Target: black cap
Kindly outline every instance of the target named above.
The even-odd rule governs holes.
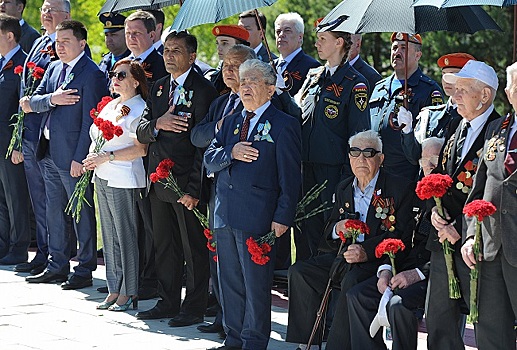
[[[99,16],[99,20],[104,24],[104,33],[113,32],[115,32],[124,29],[124,24],[126,17],[120,14],[104,13]]]

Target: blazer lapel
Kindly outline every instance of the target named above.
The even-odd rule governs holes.
[[[370,229],[370,235],[365,235],[365,239],[376,235],[379,229],[380,224],[380,220],[375,217],[376,212],[374,207],[371,201],[368,210],[366,222]],[[378,195],[384,198],[386,194],[383,193],[385,186],[385,177],[383,171],[380,170],[379,174],[372,197],[372,201],[376,195]]]

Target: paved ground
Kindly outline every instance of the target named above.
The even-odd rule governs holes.
[[[14,273],[11,266],[0,266],[0,349],[8,350],[29,349],[57,350],[66,349],[80,350],[85,349],[147,349],[151,350],[164,349],[206,349],[220,344],[216,335],[204,334],[199,333],[194,326],[181,328],[172,328],[167,325],[167,320],[138,321],[134,316],[135,310],[119,313],[94,309],[96,305],[106,296],[97,292],[95,288],[105,285],[105,267],[100,265],[94,275],[94,286],[76,291],[63,291],[58,284],[27,284],[24,279],[27,274]],[[272,311],[272,331],[269,349],[274,350],[295,349],[297,345],[284,343],[287,321],[286,299],[279,293],[275,293]],[[153,307],[155,300],[139,302],[139,311]],[[420,333],[419,350],[425,349],[425,333]],[[473,345],[472,330],[467,329],[467,344]],[[473,346],[466,349],[475,349]]]

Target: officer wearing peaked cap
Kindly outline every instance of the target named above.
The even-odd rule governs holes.
[[[379,132],[383,141],[385,157],[384,166],[388,172],[394,172],[407,179],[415,180],[419,170],[418,163],[412,164],[406,157],[402,148],[400,138],[401,128],[396,118],[399,110],[403,104],[404,96],[405,67],[407,64],[408,108],[412,116],[412,125],[416,125],[416,117],[422,108],[426,106],[443,104],[443,97],[441,89],[435,81],[423,74],[418,65],[421,54],[422,38],[418,34],[410,35],[398,32],[391,35],[391,64],[394,69],[394,73],[376,84],[369,101],[372,129]],[[408,37],[408,61],[405,63],[406,39]]]
[[[110,52],[104,55],[98,67],[104,72],[109,72],[117,61],[130,55],[130,52],[126,45],[125,39],[124,22],[126,17],[120,14],[103,13],[99,16],[99,20],[104,24],[105,43]]]
[[[424,139],[435,136],[441,138],[446,137],[447,128],[450,121],[455,118],[459,118],[456,108],[456,104],[452,97],[454,90],[454,86],[442,80],[442,85],[445,95],[450,98],[446,103],[436,106],[428,106],[423,108],[416,118],[417,122],[414,129],[412,123],[413,117],[409,111],[402,107],[400,108],[397,119],[400,124],[407,124],[402,130],[401,136],[402,147],[407,158],[412,164],[418,163],[421,155],[421,145]],[[459,72],[464,65],[470,60],[476,60],[472,55],[465,53],[452,53],[441,56],[436,63],[442,70],[442,74],[453,73]]]

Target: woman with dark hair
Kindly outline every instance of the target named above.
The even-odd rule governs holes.
[[[317,199],[310,204],[308,211],[324,202],[331,203],[335,187],[341,179],[352,175],[348,158],[348,139],[358,132],[370,129],[370,121],[368,105],[368,81],[348,63],[347,59],[351,44],[350,33],[326,30],[335,26],[318,26],[316,46],[320,60],[326,61],[325,65],[310,70],[304,83],[295,98],[298,102],[302,110],[302,154],[303,176],[303,195],[313,187],[327,181],[326,188]],[[325,212],[305,220],[302,224],[303,235],[294,238],[297,244],[297,261],[316,255],[319,242],[330,212]],[[302,237],[306,237],[307,241],[300,241]]]
[[[148,93],[145,71],[136,61],[122,60],[115,64],[113,71],[109,73],[112,91],[120,96],[104,106],[98,117],[110,121],[124,131],[119,137],[115,137],[104,144],[100,152],[88,154],[83,163],[86,170],[94,170],[94,180],[100,216],[104,255],[106,267],[106,276],[109,294],[103,302],[97,305],[97,309],[107,309],[111,311],[126,311],[132,303],[133,308],[137,308],[138,276],[138,253],[136,211],[136,189],[146,187],[145,172],[142,157],[146,155],[147,147],[139,142],[136,137],[136,129],[143,111]],[[94,149],[99,130],[93,123],[90,130],[92,142],[90,150]]]

